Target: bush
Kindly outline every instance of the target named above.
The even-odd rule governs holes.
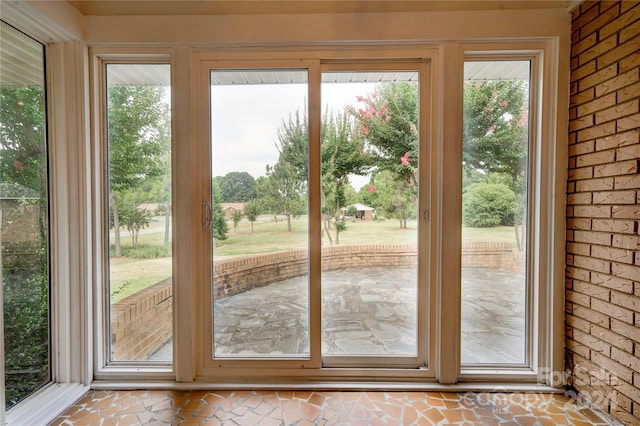
[[[50,380],[49,371],[48,283],[47,274],[38,268],[13,271],[3,275],[4,305],[5,373],[6,398],[6,406],[9,408]]]
[[[139,244],[135,246],[123,245],[121,248],[122,256],[125,257],[140,259],[152,259],[165,257],[169,257],[172,255],[171,244],[157,244],[153,245],[149,244]],[[111,256],[115,255],[115,249],[114,245],[111,245]]]
[[[513,224],[513,220],[516,208],[516,201],[514,192],[507,186],[503,184],[478,183],[469,185],[463,196],[463,224],[470,227],[490,227]]]

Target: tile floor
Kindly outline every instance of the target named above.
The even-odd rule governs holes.
[[[607,425],[594,412],[577,404],[572,400],[562,395],[537,394],[409,392],[324,392],[302,391],[185,391],[148,390],[144,391],[91,391],[51,424],[54,425],[229,425],[439,425]]]

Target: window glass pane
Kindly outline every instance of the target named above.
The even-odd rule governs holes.
[[[0,22],[0,199],[2,280],[4,320],[5,404],[9,408],[50,381],[49,288],[49,243],[46,120],[43,46],[3,22]]]
[[[170,66],[162,64],[109,64],[106,69],[107,91],[109,186],[109,282],[111,331],[111,361],[172,361],[172,262],[171,221],[171,146],[170,107]]]
[[[527,170],[529,146],[528,129],[530,61],[474,61],[465,63],[464,103],[462,255],[462,297],[461,360],[462,364],[524,364],[527,360],[527,282],[526,274],[527,242]]]
[[[322,355],[417,356],[417,263],[418,149],[419,145],[418,116],[418,72],[346,72],[323,74],[322,101],[325,108],[322,119],[322,250]]]
[[[211,72],[212,213],[213,261],[213,294],[214,356],[232,358],[309,357],[308,244],[307,188],[308,174],[307,70],[216,70]]]

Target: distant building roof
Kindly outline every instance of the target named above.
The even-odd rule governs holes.
[[[232,209],[241,211],[244,210],[244,203],[221,203],[221,206],[223,210],[225,210]]]
[[[356,210],[361,211],[371,211],[375,210],[375,209],[369,206],[363,204],[357,203],[355,203],[349,206],[350,207],[354,207]]]

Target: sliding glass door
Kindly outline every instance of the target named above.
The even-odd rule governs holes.
[[[421,113],[420,64],[369,65],[344,68],[328,66],[318,75],[308,68],[233,67],[208,69],[211,168],[209,197],[203,206],[204,225],[211,245],[210,315],[211,365],[267,367],[270,361],[291,362],[298,359],[317,366],[425,366],[427,334],[427,249],[426,176],[419,172],[428,159],[423,135]]]

